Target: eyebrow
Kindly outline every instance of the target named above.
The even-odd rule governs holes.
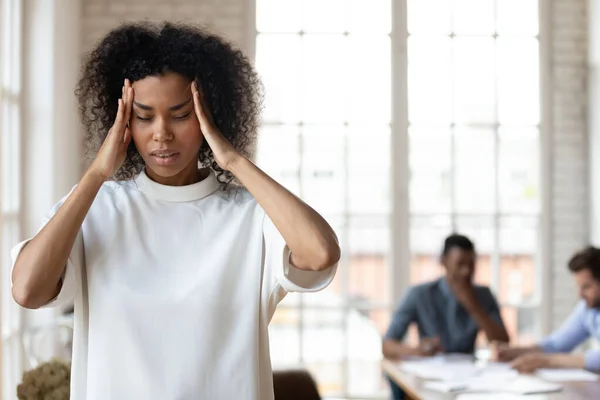
[[[192,98],[191,98],[186,101],[177,105],[170,107],[169,108],[170,111],[176,111],[182,108],[191,102]],[[134,101],[133,104],[139,108],[145,110],[152,110],[153,108],[147,105],[142,104]]]

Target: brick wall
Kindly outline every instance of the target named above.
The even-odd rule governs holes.
[[[577,292],[572,278],[566,267],[566,263],[573,252],[588,242],[589,201],[588,166],[587,87],[588,83],[587,60],[588,29],[587,20],[587,0],[551,0],[550,5],[551,34],[549,47],[551,89],[551,121],[552,127],[550,135],[551,159],[551,226],[552,230],[550,247],[551,287],[551,324],[555,327],[563,322],[577,300]]]
[[[82,26],[82,42],[83,50],[87,51],[109,30],[124,21],[135,21],[147,19],[153,21],[172,20],[170,21],[190,22],[203,25],[208,29],[229,39],[245,50],[252,49],[247,33],[250,19],[246,17],[253,2],[245,0],[108,0],[82,0],[83,5]]]

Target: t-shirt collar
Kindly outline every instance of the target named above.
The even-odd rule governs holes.
[[[201,199],[210,195],[219,189],[219,183],[213,171],[209,170],[208,176],[199,182],[190,185],[178,186],[171,186],[158,183],[150,179],[144,170],[135,178],[137,186],[140,190],[146,194],[157,199],[170,202],[188,202]]]

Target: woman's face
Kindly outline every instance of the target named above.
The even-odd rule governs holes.
[[[130,124],[132,137],[136,147],[146,164],[146,172],[150,178],[161,184],[172,185],[184,185],[194,183],[198,175],[198,152],[203,141],[203,136],[200,129],[198,120],[195,114],[191,88],[191,81],[176,73],[169,72],[158,76],[149,76],[133,83],[134,95]]]

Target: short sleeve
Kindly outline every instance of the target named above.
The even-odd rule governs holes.
[[[72,303],[77,288],[76,269],[82,267],[84,258],[83,251],[83,238],[80,230],[75,240],[74,245],[69,256],[65,270],[61,279],[62,283],[59,294],[52,300],[42,307],[48,308],[55,307],[61,307]],[[11,269],[14,268],[17,259],[22,250],[34,237],[22,241],[11,249],[11,258],[12,264]],[[45,225],[49,222],[72,192],[73,188],[70,193],[58,202],[45,217],[38,231],[41,231]]]
[[[385,335],[385,339],[390,339],[399,341],[403,340],[406,333],[411,323],[416,322],[417,314],[417,297],[415,289],[411,288],[403,297],[393,314],[391,323]]]
[[[299,269],[293,266],[290,261],[291,252],[280,233],[269,218],[265,213],[263,223],[263,232],[265,256],[265,270],[274,276],[278,284],[287,292],[314,292],[319,291],[325,288],[330,284],[334,277],[337,269],[337,264],[323,271],[307,271]]]
[[[501,315],[500,307],[495,297],[490,288],[486,287],[484,292],[487,299],[486,304],[487,302],[487,312],[490,318],[500,325],[505,329],[505,325]]]

